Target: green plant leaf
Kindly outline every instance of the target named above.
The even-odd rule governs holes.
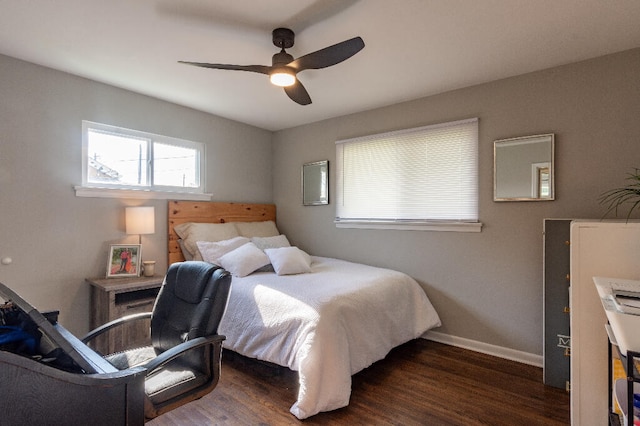
[[[628,173],[626,180],[632,182],[627,185],[622,187],[603,192],[598,199],[599,203],[605,206],[607,209],[603,216],[603,218],[613,211],[616,217],[619,210],[625,207],[630,206],[625,219],[629,220],[631,215],[640,205],[640,168],[635,168],[633,173]]]

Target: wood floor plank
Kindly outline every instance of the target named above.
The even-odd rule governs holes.
[[[540,368],[422,339],[417,339],[395,349],[384,359],[353,376],[352,393],[349,406],[335,411],[319,414],[301,422],[288,412],[290,407],[295,401],[297,392],[297,374],[287,369],[249,359],[228,351],[223,354],[222,378],[215,390],[206,396],[161,416],[146,424],[151,426],[238,425],[322,425],[330,424],[377,425],[566,425],[570,423],[568,393],[560,389],[544,386]]]

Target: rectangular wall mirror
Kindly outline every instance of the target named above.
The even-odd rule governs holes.
[[[302,187],[303,205],[307,206],[316,205],[324,205],[329,204],[328,167],[328,160],[314,162],[304,164],[302,168]]]
[[[494,141],[494,201],[546,201],[555,199],[554,152],[554,134],[539,135],[498,140]]]

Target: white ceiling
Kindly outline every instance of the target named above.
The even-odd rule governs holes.
[[[0,0],[0,53],[267,129],[277,130],[422,97],[480,83],[591,58],[640,46],[640,0],[629,0],[215,0]],[[296,31],[296,43],[289,51],[295,58],[358,35],[363,38],[367,47],[350,59],[327,69],[304,71],[298,75],[314,102],[303,107],[291,101],[281,89],[270,84],[266,75],[235,71],[203,69],[176,63],[180,60],[248,65],[253,64],[271,65],[271,56],[279,50],[271,42],[271,30],[282,25]]]

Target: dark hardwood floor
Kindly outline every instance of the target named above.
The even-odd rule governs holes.
[[[172,425],[319,425],[333,424],[370,425],[569,425],[569,395],[563,390],[542,385],[542,369],[422,339],[418,339],[396,348],[384,359],[353,376],[352,392],[349,406],[335,411],[319,414],[301,422],[288,412],[296,398],[297,388],[297,374],[287,369],[254,361],[230,352],[224,352],[221,381],[211,394],[146,423],[151,426]]]

